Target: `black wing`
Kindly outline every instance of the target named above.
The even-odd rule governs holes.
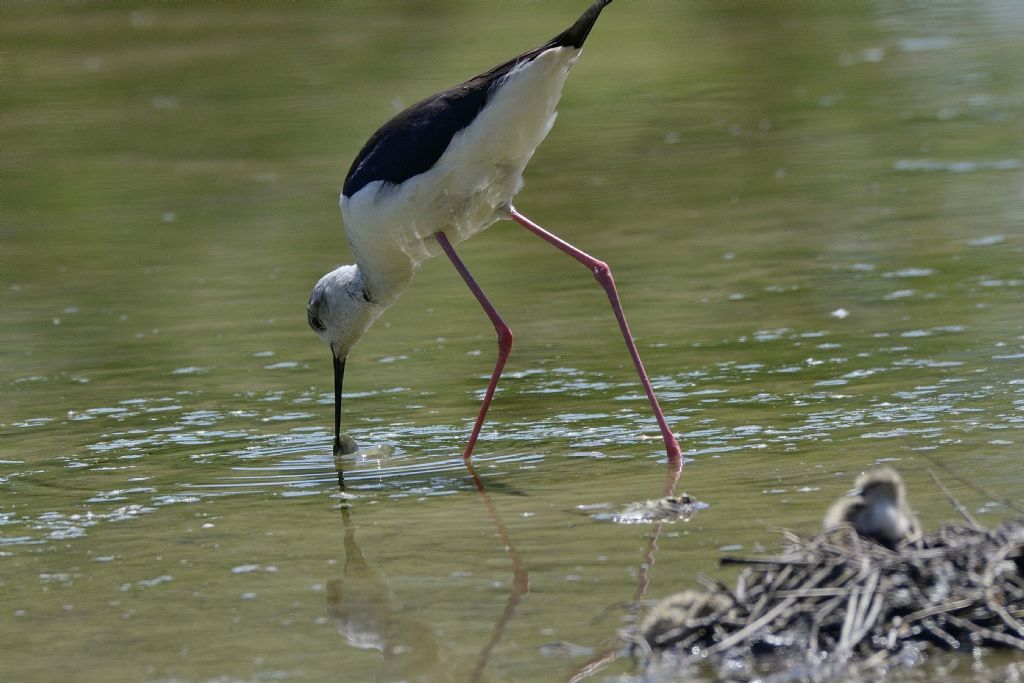
[[[431,168],[442,155],[455,135],[470,124],[489,101],[492,86],[521,62],[531,60],[548,49],[564,46],[581,48],[601,11],[611,0],[597,0],[572,26],[549,41],[461,84],[431,96],[399,113],[371,136],[352,164],[343,187],[343,196],[350,197],[368,184],[375,181],[398,184]]]

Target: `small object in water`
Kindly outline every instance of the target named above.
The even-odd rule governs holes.
[[[391,456],[392,448],[389,444],[380,444],[360,445],[350,436],[342,434],[340,440],[340,445],[335,444],[334,457],[336,462],[342,460],[361,462],[371,460],[386,460]]]
[[[677,496],[632,503],[620,512],[612,516],[612,522],[626,524],[674,522],[681,519],[687,521],[698,510],[708,507],[705,503],[698,501],[685,492]]]
[[[828,530],[848,523],[859,535],[876,541],[891,548],[918,539],[921,534],[920,527],[907,502],[905,485],[899,474],[891,467],[882,467],[864,473],[856,480],[854,492],[837,500],[829,509],[823,521],[823,529]]]
[[[335,456],[348,455],[355,453],[360,449],[356,441],[352,437],[345,433],[340,433],[334,444],[334,452]]]

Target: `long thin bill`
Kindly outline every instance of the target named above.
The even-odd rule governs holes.
[[[341,420],[342,389],[346,358],[333,357],[334,375],[335,409],[335,436],[334,443],[336,449],[341,445],[341,434],[340,430]]]

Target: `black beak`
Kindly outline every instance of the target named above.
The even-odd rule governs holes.
[[[346,359],[333,356],[334,376],[335,414],[334,443],[333,447],[335,455],[347,455],[358,451],[358,445],[350,436],[341,432],[341,419],[342,389]]]
[[[342,395],[342,390],[346,359],[333,356],[334,378],[335,406],[335,431],[334,437],[335,450],[340,446],[340,435]]]

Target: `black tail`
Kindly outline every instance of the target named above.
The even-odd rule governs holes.
[[[551,47],[558,46],[570,46],[576,48],[581,48],[604,7],[613,0],[598,0],[590,6],[572,26],[551,40],[547,45]]]

